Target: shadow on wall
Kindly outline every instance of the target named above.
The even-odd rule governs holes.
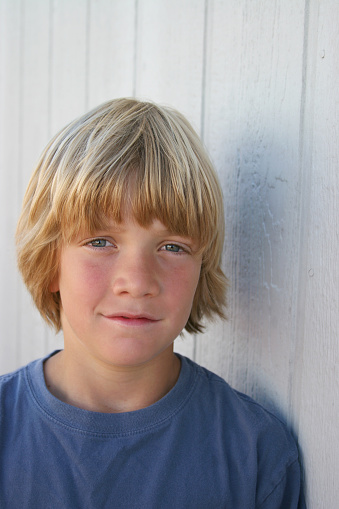
[[[227,165],[233,172],[223,172],[222,183],[225,192],[226,234],[229,260],[226,269],[231,281],[229,296],[229,313],[232,329],[234,355],[230,361],[230,383],[237,389],[250,395],[284,420],[288,419],[290,400],[290,382],[294,368],[295,317],[296,287],[298,272],[298,203],[299,174],[296,157],[288,159],[284,156],[284,150],[289,141],[282,143],[283,135],[279,145],[270,144],[270,151],[262,146],[260,152],[256,147],[257,140],[248,140],[241,144],[236,156]]]

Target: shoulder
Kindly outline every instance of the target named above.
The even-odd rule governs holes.
[[[2,402],[10,397],[13,402],[17,398],[20,392],[27,387],[27,370],[29,370],[34,363],[29,364],[14,371],[0,376],[0,399]],[[35,363],[38,362],[40,361],[35,361]]]
[[[16,416],[22,404],[22,400],[26,398],[27,388],[26,390],[25,372],[26,366],[10,373],[0,376],[0,430],[2,434],[5,422],[9,423],[13,422],[14,416]]]
[[[209,370],[197,364],[193,361],[187,358],[182,358],[189,368],[194,374],[195,384],[197,392],[196,396],[204,397],[208,394],[211,405],[227,409],[227,414],[230,419],[240,418],[247,414],[253,425],[259,425],[263,421],[269,421],[280,422],[278,418],[249,396],[234,389],[221,377]]]
[[[43,364],[45,357],[31,362],[28,364],[12,372],[0,376],[0,413],[2,418],[6,412],[7,417],[10,417],[11,413],[19,411],[21,407],[26,406],[32,399],[33,390],[32,389],[32,383],[39,384],[42,377],[43,379]]]
[[[281,420],[271,412],[266,409],[259,403],[249,396],[234,389],[221,377],[207,369],[186,358],[185,361],[195,373],[195,383],[197,392],[196,396],[205,397],[208,393],[211,406],[224,408],[229,420],[238,419],[247,416],[253,426],[259,426],[263,423],[269,423],[273,422],[279,426],[285,427]]]
[[[257,506],[269,502],[271,497],[276,497],[279,489],[283,487],[284,494],[291,488],[294,494],[298,492],[300,481],[300,470],[297,445],[291,433],[285,423],[250,397],[233,389],[226,381],[212,372],[188,360],[190,367],[195,373],[195,387],[190,400],[190,415],[203,422],[204,429],[211,434],[233,470],[248,471],[245,475],[248,481],[250,476],[255,476]],[[224,460],[220,457],[219,464]],[[262,505],[266,508],[271,506]]]
[[[4,393],[13,389],[22,381],[27,366],[18,369],[12,372],[1,375],[0,376],[0,393]]]
[[[285,423],[280,420],[276,415],[266,409],[260,404],[250,397],[234,389],[222,378],[209,370],[198,365],[192,361],[187,360],[196,374],[195,390],[193,398],[199,403],[204,405],[212,414],[217,414],[222,425],[225,429],[232,430],[239,434],[243,434],[249,436],[257,441],[259,446],[261,442],[282,441],[285,447],[289,443],[294,453],[295,449],[295,443]]]

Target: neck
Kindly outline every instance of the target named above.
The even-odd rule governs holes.
[[[67,348],[45,361],[44,370],[46,384],[49,390],[55,397],[68,404],[87,410],[106,413],[116,413],[133,411],[141,409],[151,405],[160,399],[172,389],[178,378],[180,370],[180,361],[174,353],[172,346],[147,363],[138,366],[118,367],[105,364],[98,360],[89,359],[84,356],[74,356]]]

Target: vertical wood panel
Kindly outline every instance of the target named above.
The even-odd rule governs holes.
[[[144,0],[139,2],[138,21],[136,94],[138,96],[169,104],[186,114],[197,129],[200,129],[203,70],[205,5],[204,0],[164,0],[160,2],[156,0]]]
[[[0,4],[0,104],[1,111],[0,123],[0,238],[4,240],[3,247],[0,251],[1,282],[0,289],[0,353],[1,373],[17,366],[19,328],[18,327],[18,316],[19,310],[17,305],[18,289],[18,276],[16,271],[15,254],[13,238],[20,198],[18,197],[21,152],[21,131],[20,127],[21,115],[21,102],[20,98],[21,90],[21,2],[15,0],[11,3],[2,0]]]
[[[136,0],[92,0],[90,4],[89,21],[89,73],[88,77],[89,97],[89,107],[94,107],[104,101],[118,97],[132,96],[134,92],[135,69],[136,35]]]
[[[294,412],[299,425],[298,431],[304,455],[307,485],[308,505],[310,509],[338,507],[338,463],[339,437],[337,430],[339,391],[339,346],[338,342],[339,320],[339,256],[338,252],[339,224],[339,184],[338,169],[339,101],[337,84],[339,72],[338,56],[339,46],[338,32],[339,16],[339,5],[332,1],[310,3],[308,38],[306,42],[306,72],[303,157],[304,184],[303,247],[300,268],[303,277],[299,306],[303,320],[298,331],[303,338],[303,349],[300,356],[300,375],[294,382],[301,385],[296,395]]]
[[[50,78],[51,82],[50,127],[52,135],[67,123],[85,111],[88,101],[88,60],[89,0],[71,0],[51,0],[52,9],[51,22]]]

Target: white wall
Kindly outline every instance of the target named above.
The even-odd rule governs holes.
[[[14,232],[23,194],[35,161],[49,137],[69,120],[109,98],[134,95],[169,104],[184,112],[202,135],[218,171],[225,196],[226,234],[224,265],[231,282],[229,298],[229,322],[210,324],[203,336],[178,341],[177,349],[225,377],[233,386],[249,394],[284,417],[298,436],[304,460],[308,509],[338,508],[339,436],[336,425],[339,419],[338,333],[339,329],[338,171],[339,91],[339,2],[331,0],[0,0],[0,280],[0,372],[7,372],[63,344],[42,323],[19,279],[15,266]]]

